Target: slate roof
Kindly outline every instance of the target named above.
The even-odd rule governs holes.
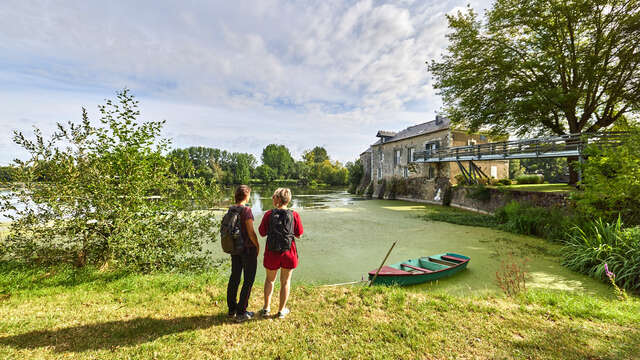
[[[450,126],[450,120],[443,116],[438,115],[435,120],[415,125],[407,128],[401,131],[396,133],[393,137],[387,138],[384,143],[387,143],[402,140],[413,137],[421,135],[435,132],[448,129]],[[383,143],[381,138],[372,145],[377,145]],[[382,133],[384,131],[379,131],[378,134]],[[392,133],[390,132],[384,132],[387,133]]]

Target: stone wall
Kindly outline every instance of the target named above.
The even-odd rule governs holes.
[[[537,206],[544,207],[566,207],[569,203],[567,193],[556,193],[534,192],[504,190],[492,188],[483,188],[489,194],[484,194],[487,199],[478,199],[473,197],[474,187],[467,187],[458,186],[451,189],[451,206],[487,213],[493,213],[499,208],[512,201],[527,203]]]

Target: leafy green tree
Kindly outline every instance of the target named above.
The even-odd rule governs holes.
[[[364,169],[361,161],[362,160],[358,159],[354,162],[347,162],[345,166],[348,171],[349,180],[348,181],[350,186],[349,189],[351,193],[355,193],[356,188],[358,187],[364,174]]]
[[[311,171],[310,167],[306,162],[302,161],[296,161],[292,169],[291,174],[291,178],[300,180],[300,182],[304,184],[304,183],[308,182],[310,175],[310,171]]]
[[[619,214],[626,225],[640,225],[640,127],[630,128],[630,136],[619,147],[601,147],[595,146],[588,149],[588,157],[582,168],[583,172],[583,183],[584,191],[577,195],[578,208],[589,218],[595,218],[600,217],[609,222],[615,222]]]
[[[248,184],[251,177],[251,165],[253,161],[255,164],[255,159],[252,155],[244,153],[234,153],[232,157],[233,159],[233,184]]]
[[[321,163],[327,160],[330,160],[327,152],[324,147],[317,146],[312,149],[305,151],[303,154],[303,158],[306,163],[309,164],[317,163]]]
[[[515,132],[519,135],[529,135],[533,133],[551,133],[560,135],[570,133],[594,132],[607,128],[629,113],[637,113],[640,109],[640,1],[596,0],[534,0],[528,1],[496,0],[483,22],[470,7],[467,12],[448,16],[450,30],[448,52],[438,61],[432,61],[429,67],[435,78],[435,86],[442,93],[447,114],[453,122],[474,131],[485,127],[497,134]],[[571,183],[577,182],[577,172],[571,171]]]
[[[164,155],[171,143],[160,136],[164,122],[139,122],[138,101],[125,89],[117,95],[117,101],[106,100],[106,105],[99,107],[101,117],[98,126],[92,125],[84,108],[81,121],[58,125],[58,130],[46,140],[39,129],[35,129],[33,139],[20,132],[14,132],[14,142],[31,154],[27,161],[17,161],[17,183],[11,186],[11,194],[2,196],[0,210],[13,209],[16,213],[12,218],[9,234],[0,246],[0,258],[9,257],[29,262],[72,262],[79,266],[87,264],[104,264],[144,271],[187,266],[203,266],[208,254],[202,246],[216,238],[216,219],[210,212],[201,210],[220,202],[220,193],[216,186],[207,186],[202,179],[182,180],[172,170],[172,161]],[[12,203],[12,197],[18,200],[18,207]]]
[[[257,178],[261,180],[264,184],[270,184],[277,178],[276,173],[276,171],[267,165],[264,164],[259,166],[256,169],[256,174]]]
[[[3,166],[1,167],[0,168],[0,184],[13,182],[15,177],[15,168],[11,166]]]
[[[271,144],[266,146],[263,150],[261,159],[263,164],[267,165],[276,172],[276,178],[282,178],[288,175],[290,170],[294,164],[294,160],[291,155],[289,149],[284,145]]]

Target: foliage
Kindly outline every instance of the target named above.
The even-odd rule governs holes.
[[[361,161],[362,160],[358,159],[354,162],[347,162],[345,166],[348,171],[349,177],[350,193],[355,193],[355,191],[360,184],[362,178],[364,174],[364,169]]]
[[[263,165],[258,166],[256,169],[256,177],[261,180],[264,184],[270,184],[275,180],[277,176],[276,171],[264,163]]]
[[[520,135],[538,132],[552,132],[557,134],[598,131],[611,125],[627,113],[638,111],[640,100],[640,57],[636,56],[640,43],[640,28],[637,23],[640,12],[640,2],[634,1],[599,0],[553,1],[539,0],[520,2],[509,0],[496,0],[483,23],[472,9],[448,17],[450,30],[448,52],[440,61],[432,61],[430,68],[436,79],[435,87],[441,90],[450,120],[473,131],[487,126],[495,133],[503,133],[514,130]]]
[[[348,170],[339,162],[332,162],[329,160],[325,160],[320,163],[310,163],[310,175],[311,179],[331,185],[347,185],[349,178]]]
[[[498,184],[506,186],[512,185],[512,181],[509,179],[499,179],[498,182]]]
[[[486,227],[497,227],[498,225],[494,216],[468,211],[446,206],[432,206],[426,208],[427,210],[423,217],[425,220],[436,221],[440,221],[460,225]]]
[[[603,217],[606,221],[613,222],[620,215],[625,223],[631,225],[640,225],[640,127],[629,128],[629,136],[620,146],[603,148],[593,147],[587,149],[588,157],[582,168],[584,192],[576,195],[578,209],[590,218]]]
[[[526,266],[527,260],[526,258],[520,261],[514,259],[513,254],[510,254],[501,260],[500,266],[495,275],[496,277],[496,281],[501,290],[509,297],[514,297],[523,292],[526,292]]]
[[[289,149],[285,145],[269,144],[263,150],[261,159],[263,164],[268,166],[275,171],[276,178],[284,178],[289,175],[289,173],[294,165],[294,160],[291,155]]]
[[[317,146],[310,150],[306,150],[303,154],[303,159],[307,164],[316,163],[321,163],[325,161],[330,159],[326,150],[324,147]]]
[[[615,280],[615,274],[608,269],[608,263],[604,263],[605,273],[611,284],[614,288],[617,296],[619,300],[624,301],[628,300],[628,296],[625,290],[624,289],[620,289]]]
[[[496,210],[495,217],[501,228],[507,231],[521,234],[538,236],[555,241],[564,241],[566,232],[579,221],[576,217],[563,212],[557,208],[549,208],[537,207],[530,204],[513,201],[503,207]]]
[[[516,180],[518,184],[541,184],[544,182],[544,178],[542,175],[532,174],[530,175],[522,175],[517,177]]]
[[[12,166],[0,166],[0,184],[13,182],[15,178],[16,169]]]
[[[389,186],[389,198],[394,198],[399,195],[406,195],[408,192],[408,184],[407,180],[396,176],[394,176],[391,180]]]
[[[173,149],[167,156],[172,164],[171,170],[182,178],[202,178],[208,183],[214,182],[228,184],[247,184],[256,166],[256,160],[253,155],[245,153],[232,153],[225,150],[198,146],[184,149]]]
[[[11,186],[11,194],[3,196],[1,210],[13,209],[16,213],[12,218],[9,234],[0,250],[0,258],[7,256],[27,262],[73,262],[80,267],[86,264],[108,264],[145,271],[202,264],[207,255],[202,246],[215,238],[215,218],[208,211],[191,211],[213,205],[220,197],[216,187],[206,185],[202,179],[181,180],[172,170],[172,163],[163,154],[169,147],[169,141],[160,137],[163,122],[138,122],[138,103],[126,88],[117,95],[117,102],[107,100],[105,105],[99,107],[101,117],[98,126],[92,125],[84,108],[81,122],[58,125],[57,131],[47,141],[36,127],[33,140],[19,132],[14,132],[14,141],[31,155],[29,160],[17,162],[16,183]],[[11,197],[15,197],[19,204],[12,204]]]
[[[573,228],[565,247],[563,264],[574,270],[602,280],[606,280],[606,275],[605,263],[615,276],[615,283],[622,288],[635,292],[640,292],[640,227],[623,228],[621,217],[615,222],[609,223],[600,219],[593,220],[584,226]]]
[[[539,159],[520,159],[510,160],[509,169],[511,178],[516,178],[526,174],[540,174],[551,183],[567,182],[569,172],[568,163],[566,158],[541,158]]]
[[[364,193],[365,193],[366,196],[370,197],[373,195],[374,191],[374,182],[372,179],[367,186]]]
[[[458,174],[454,176],[454,178],[456,182],[456,184],[465,185],[466,183],[466,179],[464,175],[462,174]]]

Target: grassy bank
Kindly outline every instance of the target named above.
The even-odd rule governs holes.
[[[532,291],[515,300],[498,297],[455,297],[435,293],[413,294],[399,288],[329,287],[295,286],[292,291],[291,314],[286,320],[263,319],[237,325],[226,319],[224,276],[217,273],[136,275],[88,270],[77,271],[62,267],[51,269],[11,269],[4,267],[0,274],[0,358],[92,358],[109,359],[132,358],[224,358],[245,359],[268,358],[544,358],[634,358],[640,345],[640,301],[635,299],[625,302],[566,292]],[[249,307],[256,310],[260,306],[261,290],[256,287]]]
[[[561,192],[566,193],[576,191],[576,188],[567,184],[517,184],[515,185],[501,186],[498,188],[509,190],[519,191],[536,192]]]

